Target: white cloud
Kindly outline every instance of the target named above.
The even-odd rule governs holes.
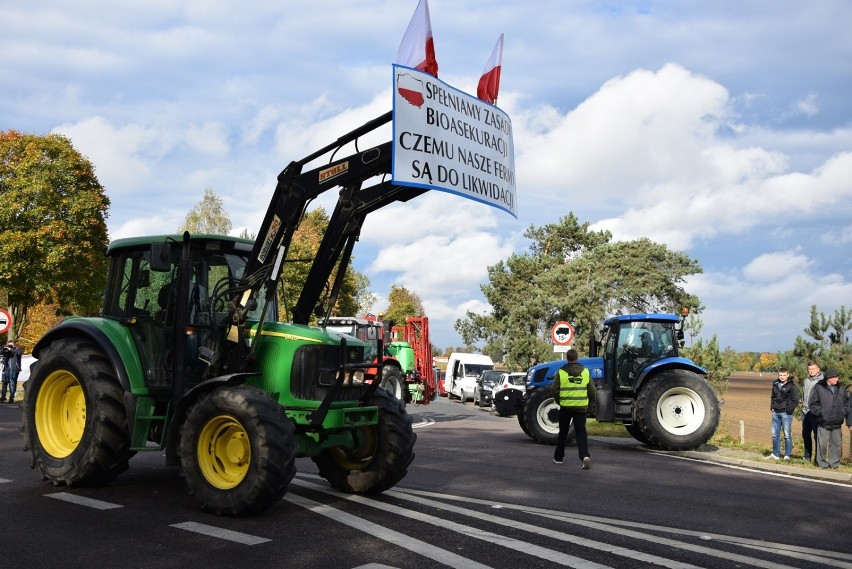
[[[228,138],[224,125],[214,122],[207,122],[200,125],[191,125],[187,128],[184,136],[187,145],[195,151],[215,157],[223,157],[227,155],[230,149]]]
[[[766,253],[754,259],[743,268],[743,274],[748,280],[764,282],[779,280],[804,271],[808,269],[810,261],[806,256],[794,251],[783,251],[785,252]]]
[[[114,126],[102,117],[97,116],[84,119],[74,124],[62,124],[53,130],[68,137],[76,149],[89,159],[95,165],[97,178],[110,194],[130,192],[142,188],[152,171],[152,162],[162,157],[171,145],[168,134],[152,126],[135,123],[118,127]]]
[[[705,325],[702,336],[718,335],[721,346],[733,346],[739,350],[762,351],[781,351],[791,349],[796,336],[804,335],[803,330],[807,325],[811,306],[816,305],[820,311],[831,314],[842,305],[848,305],[852,294],[852,282],[840,274],[834,273],[823,274],[817,270],[812,259],[798,251],[784,251],[760,255],[747,263],[741,271],[725,272],[711,272],[692,276],[687,281],[686,290],[698,295],[706,308],[701,317]]]
[[[184,221],[183,217],[164,217],[159,215],[147,218],[132,218],[125,221],[119,226],[110,230],[109,240],[146,235],[154,235],[171,234],[175,232],[177,227]]]
[[[762,2],[632,5],[603,10],[598,5],[541,0],[532,11],[523,3],[495,0],[483,21],[480,2],[431,6],[442,80],[471,90],[499,32],[506,32],[500,104],[514,120],[519,217],[516,223],[492,208],[436,192],[370,215],[355,253],[358,270],[370,269],[377,294],[396,282],[423,292],[438,345],[458,344],[451,323],[467,309],[484,309],[479,289],[487,266],[519,249],[523,228],[554,222],[569,212],[622,238],[645,236],[697,255],[707,273],[690,280],[707,307],[706,330],[719,332],[722,344],[783,348],[803,329],[809,306],[850,305],[848,245],[852,240],[852,117],[840,63],[852,58],[848,36],[849,2],[836,0],[815,3],[782,2],[767,12]],[[221,2],[152,0],[143,4],[85,0],[70,4],[38,0],[0,6],[7,33],[0,37],[0,77],[12,77],[0,102],[0,123],[23,132],[62,132],[92,161],[112,203],[109,220],[112,237],[173,231],[207,186],[221,195],[235,225],[257,231],[281,168],[390,109],[390,66],[413,6],[391,2],[285,2],[258,0],[247,10],[230,10]],[[333,191],[311,204],[333,207]],[[360,146],[387,141],[389,128]]]

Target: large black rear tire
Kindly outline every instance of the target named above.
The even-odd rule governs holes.
[[[135,453],[130,450],[130,438],[124,399],[124,392],[108,359],[99,347],[89,339],[77,338],[66,338],[55,341],[43,349],[33,366],[31,375],[26,383],[22,419],[22,429],[25,439],[25,449],[31,451],[34,464],[54,485],[96,485],[113,479],[128,468],[128,461]]]
[[[549,388],[544,387],[535,389],[528,395],[523,411],[527,434],[536,441],[543,444],[556,445],[559,431],[559,406],[555,401]],[[566,442],[570,443],[575,439],[573,423],[567,437]]]
[[[528,436],[532,437],[529,431],[526,421],[526,415],[523,408],[517,414],[517,419],[520,426],[523,432]]]
[[[718,399],[714,390],[702,377],[690,370],[666,370],[652,378],[641,390],[636,402],[636,416],[639,427],[651,445],[661,449],[679,451],[696,449],[706,443],[713,435],[719,423],[720,411]]]
[[[267,393],[251,386],[216,388],[201,395],[189,411],[181,430],[179,454],[189,493],[200,501],[203,509],[219,515],[243,516],[260,512],[279,502],[284,495],[295,473],[296,447],[293,424],[286,416],[284,409]]]
[[[408,468],[414,457],[413,448],[417,437],[413,431],[411,418],[407,413],[402,402],[381,389],[377,389],[369,404],[379,407],[378,425],[357,428],[353,433],[356,441],[356,448],[349,450],[341,448],[326,449],[312,459],[319,469],[320,475],[328,481],[333,488],[349,493],[366,494],[380,493],[392,487],[405,477]]]
[[[647,436],[644,434],[638,424],[634,423],[629,423],[624,425],[627,431],[632,437],[638,441],[643,444],[650,445],[651,443]]]

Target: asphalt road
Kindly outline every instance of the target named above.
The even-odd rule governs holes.
[[[0,566],[18,569],[38,568],[313,567],[321,568],[544,567],[852,567],[852,542],[848,539],[852,486],[756,471],[641,450],[627,440],[591,439],[592,469],[583,472],[572,446],[563,465],[552,464],[552,447],[537,444],[523,434],[514,418],[501,418],[445,398],[428,406],[411,408],[417,431],[416,457],[407,477],[394,489],[376,497],[355,497],[332,492],[308,459],[298,459],[298,474],[283,502],[257,517],[234,519],[204,514],[187,494],[178,470],[164,467],[159,452],[134,456],[129,470],[107,486],[96,488],[58,488],[40,480],[21,448],[20,407],[0,405]]]

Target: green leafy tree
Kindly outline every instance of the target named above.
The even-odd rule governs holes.
[[[549,339],[550,329],[559,320],[571,321],[576,331],[574,346],[582,353],[588,350],[590,336],[606,316],[632,312],[679,312],[682,306],[697,307],[698,299],[682,290],[684,277],[703,271],[697,261],[644,238],[625,242],[612,242],[610,232],[591,230],[588,223],[581,223],[572,212],[554,224],[528,228],[525,235],[531,242],[528,253],[514,255],[488,268],[488,281],[481,289],[491,308],[491,313],[477,314],[470,312],[454,324],[466,344],[473,344],[485,340],[484,351],[505,353],[508,367],[520,369],[557,358]]]
[[[786,367],[794,369],[799,377],[804,377],[807,361],[812,360],[819,362],[822,368],[832,367],[840,371],[841,382],[847,385],[852,383],[852,344],[849,340],[849,333],[852,328],[852,309],[847,309],[844,305],[837,309],[834,314],[828,316],[813,305],[811,309],[809,322],[804,332],[810,339],[799,336],[795,339],[794,346],[790,353],[785,356]]]
[[[55,305],[57,313],[92,315],[99,311],[107,270],[107,259],[103,253],[108,243],[106,220],[109,200],[95,175],[93,165],[73,147],[69,139],[56,133],[44,136],[24,134],[10,130],[0,133],[0,193],[3,197],[3,206],[0,210],[0,300],[10,309],[14,324],[9,333],[9,339],[16,339],[26,322],[28,309],[38,304]]]
[[[706,378],[721,397],[728,389],[730,375],[735,367],[736,353],[730,347],[721,352],[715,333],[706,344],[700,334],[703,328],[703,321],[699,316],[704,307],[700,305],[690,312],[685,326],[692,340],[691,345],[681,349],[681,354],[707,370]]]
[[[202,198],[186,216],[184,223],[178,228],[179,232],[189,231],[191,233],[200,233],[228,235],[232,228],[232,223],[228,215],[224,210],[222,200],[211,188],[206,188]]]
[[[329,221],[329,216],[323,208],[317,208],[306,213],[293,236],[288,257],[289,261],[284,267],[282,283],[279,287],[279,302],[287,315],[291,314],[306,280],[311,263],[315,258]],[[360,302],[369,297],[366,291],[370,283],[369,279],[364,275],[355,271],[350,260],[337,300],[330,315],[352,316],[360,313]],[[325,284],[326,295],[321,302],[326,301],[339,267],[331,274],[329,282]]]
[[[703,339],[699,337],[690,347],[682,349],[682,355],[689,358],[695,363],[707,370],[706,378],[721,397],[727,391],[729,384],[729,378],[733,370],[735,359],[735,354],[728,350],[724,352],[720,351],[716,334],[705,344]]]
[[[366,314],[372,312],[374,306],[378,299],[377,295],[369,290],[371,282],[367,276],[362,273],[353,270],[353,277],[355,281],[355,287],[356,295],[355,302],[357,306],[356,310],[352,313],[357,315]]]
[[[409,290],[405,287],[392,285],[388,297],[388,306],[383,315],[383,320],[392,322],[400,326],[405,325],[406,319],[409,317],[423,316],[425,313],[420,296],[415,292]]]

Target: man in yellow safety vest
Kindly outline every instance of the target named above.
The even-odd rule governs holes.
[[[566,352],[567,363],[556,372],[551,387],[555,401],[559,406],[559,432],[553,460],[555,464],[562,464],[565,452],[566,441],[570,427],[573,421],[577,444],[579,457],[582,463],[581,469],[589,469],[590,465],[586,427],[586,416],[590,403],[595,397],[595,383],[591,381],[588,369],[582,364],[578,362],[578,352],[572,348]]]

